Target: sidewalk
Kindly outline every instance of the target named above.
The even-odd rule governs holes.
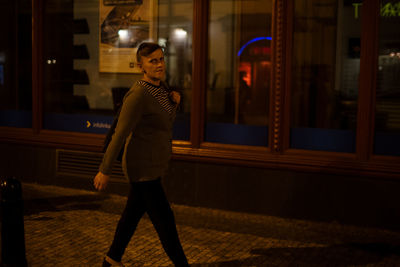
[[[191,266],[400,266],[400,233],[387,230],[346,226],[335,223],[321,223],[207,209],[173,205],[181,241]],[[26,254],[29,266],[100,266],[103,258],[112,240],[115,228],[126,199],[120,196],[75,189],[23,183]],[[161,246],[156,233],[149,219],[145,216],[139,224],[136,232],[126,251],[123,260],[126,266],[173,266]]]

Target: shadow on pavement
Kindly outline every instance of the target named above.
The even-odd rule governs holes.
[[[229,266],[233,267],[238,266],[327,266],[340,266],[365,265],[380,262],[383,258],[395,255],[400,257],[400,246],[394,246],[389,244],[377,243],[369,243],[363,244],[354,243],[324,247],[311,247],[293,248],[287,247],[263,249],[254,249],[249,252],[254,256],[248,258],[237,260],[225,261],[207,264],[192,264],[191,266],[195,267],[208,266],[206,267]]]
[[[29,199],[24,199],[24,215],[30,215],[35,214],[46,211],[54,211],[77,210],[98,210],[104,206],[104,202],[109,198],[107,195],[102,195],[76,195],[68,196],[52,197]]]

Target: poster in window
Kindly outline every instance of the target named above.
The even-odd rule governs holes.
[[[100,17],[99,30],[100,34],[99,39],[100,43],[99,52],[99,68],[100,72],[122,73],[140,73],[136,60],[136,53],[138,45],[145,41],[153,41],[157,39],[155,35],[157,12],[157,0],[100,0]]]

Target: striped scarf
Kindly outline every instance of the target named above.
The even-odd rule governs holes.
[[[164,109],[169,113],[171,114],[173,111],[175,107],[175,105],[170,99],[168,91],[163,87],[165,86],[155,86],[145,81],[141,80],[137,81],[141,86],[145,87],[148,91],[159,103],[162,107]]]

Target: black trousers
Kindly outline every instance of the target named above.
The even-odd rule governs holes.
[[[116,261],[120,261],[129,242],[134,233],[139,222],[145,212],[147,212],[157,232],[163,247],[165,251],[175,266],[189,266],[181,245],[176,228],[174,216],[161,184],[161,179],[151,181],[131,183],[131,186],[126,206],[118,223],[113,242],[107,254],[110,258]]]

